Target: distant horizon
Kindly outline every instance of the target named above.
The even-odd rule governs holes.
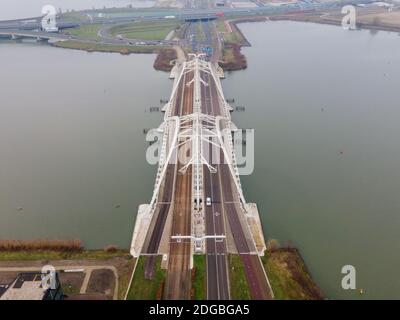
[[[41,8],[45,5],[50,4],[55,6],[57,10],[61,9],[63,12],[67,10],[85,10],[94,8],[113,7],[125,7],[130,4],[140,4],[140,7],[150,7],[157,1],[153,0],[28,0],[3,0],[0,4],[0,21],[29,18],[40,16]]]

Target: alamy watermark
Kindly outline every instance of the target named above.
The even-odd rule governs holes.
[[[344,29],[348,30],[352,30],[356,29],[356,18],[357,20],[356,12],[356,8],[352,5],[347,5],[342,8],[341,13],[345,15],[342,19],[341,24]]]
[[[356,270],[354,266],[350,265],[346,265],[342,267],[341,272],[344,275],[342,279],[341,284],[343,290],[355,290],[356,288]]]
[[[56,289],[57,284],[56,271],[55,267],[51,265],[45,265],[44,267],[43,265],[41,272],[42,272],[41,281],[41,287],[44,289]]]
[[[43,16],[41,23],[42,30],[47,32],[51,32],[58,31],[57,24],[57,11],[54,5],[46,5],[42,7],[41,13]]]

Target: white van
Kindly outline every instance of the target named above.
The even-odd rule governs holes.
[[[210,197],[207,197],[206,200],[206,204],[207,206],[211,206],[211,204],[212,202]]]

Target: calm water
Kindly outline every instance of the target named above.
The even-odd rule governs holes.
[[[82,10],[95,8],[98,9],[105,7],[126,7],[127,5],[131,5],[135,7],[150,7],[154,5],[155,1],[153,0],[1,0],[0,7],[0,20],[6,20],[40,16],[42,7],[48,4],[54,5],[58,9],[65,11],[73,9],[76,10]]]
[[[400,112],[398,89],[400,81],[400,36],[384,32],[373,35],[367,31],[347,32],[337,27],[286,22],[243,24],[242,29],[254,47],[244,50],[250,66],[246,71],[231,74],[223,83],[226,96],[236,98],[237,104],[246,106],[246,113],[236,113],[234,117],[239,127],[256,129],[256,168],[253,175],[243,178],[247,199],[258,203],[267,237],[278,238],[283,244],[290,240],[299,247],[314,277],[329,298],[400,298],[400,281],[397,273],[400,268],[400,128],[399,124]],[[353,264],[357,271],[357,287],[366,290],[363,296],[353,292],[344,292],[340,286],[342,265]]]
[[[366,31],[346,32],[336,27],[285,22],[243,25],[243,29],[254,47],[244,50],[249,62],[247,71],[232,73],[223,83],[226,96],[235,98],[238,105],[246,105],[246,112],[234,114],[235,121],[240,127],[256,129],[256,168],[254,174],[243,179],[247,199],[258,203],[267,236],[279,239],[283,244],[290,240],[299,247],[311,272],[327,296],[333,298],[400,298],[400,281],[396,275],[400,265],[399,229],[400,225],[400,161],[398,84],[400,80],[400,39],[397,34],[381,33],[373,35]],[[159,105],[159,99],[169,97],[172,84],[165,73],[152,70],[153,55],[122,56],[118,54],[101,54],[59,49],[33,44],[0,43],[1,78],[0,97],[0,238],[23,238],[42,237],[81,238],[89,249],[112,243],[128,248],[137,206],[150,200],[156,168],[145,163],[146,144],[142,130],[160,124],[161,114],[150,114],[147,108]],[[345,292],[340,288],[341,266],[351,264],[357,268],[357,287],[366,290],[362,297],[354,292]]]
[[[153,70],[154,55],[123,56],[118,54],[87,53],[80,51],[57,49],[45,45],[0,43],[1,78],[0,97],[0,238],[31,238],[38,237],[61,238],[81,238],[87,248],[101,247],[114,243],[122,247],[129,247],[135,215],[139,204],[150,201],[155,175],[155,168],[147,164],[145,157],[146,144],[143,129],[158,126],[162,118],[161,113],[149,113],[148,108],[159,105],[160,98],[168,98],[172,85],[166,73],[157,72]]]

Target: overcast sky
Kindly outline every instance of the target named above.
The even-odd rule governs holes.
[[[41,9],[44,5],[51,4],[58,8],[61,8],[63,11],[69,9],[89,9],[93,7],[97,8],[101,8],[105,6],[110,7],[123,7],[129,4],[147,6],[154,1],[150,0],[80,0],[0,0],[0,20],[23,18],[35,16],[39,16],[41,12]]]

